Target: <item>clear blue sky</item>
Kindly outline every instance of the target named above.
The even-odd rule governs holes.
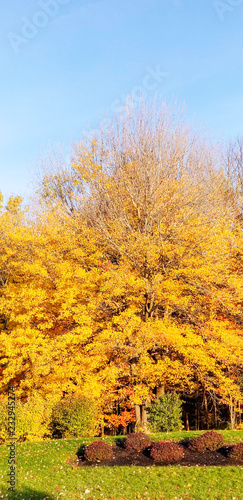
[[[66,146],[78,140],[86,127],[97,128],[101,117],[114,109],[114,103],[119,102],[122,108],[126,94],[134,93],[137,97],[142,91],[149,100],[156,92],[158,97],[167,100],[175,99],[186,104],[188,118],[194,117],[196,123],[210,130],[214,135],[230,138],[243,134],[243,0],[95,0],[91,2],[84,0],[2,0],[0,4],[1,32],[1,47],[0,168],[1,176],[0,189],[6,196],[17,194],[27,197],[30,192],[29,184],[38,158],[42,152],[58,144]]]

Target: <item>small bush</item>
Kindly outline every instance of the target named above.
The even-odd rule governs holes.
[[[190,440],[188,446],[190,450],[203,452],[204,451],[215,451],[221,447],[222,447],[224,443],[224,439],[222,435],[221,434],[214,431],[209,431],[201,435]]]
[[[184,455],[184,451],[183,447],[176,443],[172,441],[160,441],[152,444],[150,453],[150,457],[157,462],[171,463],[174,462],[178,461],[182,459]]]
[[[233,459],[239,460],[243,460],[243,442],[241,442],[231,446],[229,451],[228,456]]]
[[[51,434],[49,428],[51,414],[53,405],[52,401],[44,400],[39,394],[35,394],[28,397],[27,401],[23,403],[18,402],[16,408],[16,415],[17,419],[16,434],[20,440],[34,441],[43,439],[45,437],[51,437]]]
[[[97,418],[97,414],[95,406],[93,402],[84,397],[66,397],[54,406],[51,419],[51,428],[53,437],[70,438],[84,436],[93,436],[95,433],[95,427]]]
[[[16,405],[14,410],[15,416],[15,436],[18,441],[37,441],[42,439],[45,437],[51,437],[49,429],[50,419],[53,403],[50,401],[46,400],[38,394],[34,394],[29,396],[26,402],[22,402],[16,398]],[[8,403],[7,398],[0,401],[0,443],[6,442],[8,438]]]
[[[91,462],[104,461],[106,461],[112,459],[113,455],[112,447],[106,443],[100,440],[96,440],[91,444],[85,447],[84,455],[85,459]]]
[[[151,442],[151,441],[147,434],[146,434],[142,432],[138,432],[136,433],[132,433],[127,436],[124,443],[126,449],[128,450],[132,450],[138,452],[143,451],[148,447],[150,446]]]
[[[182,422],[182,402],[179,397],[176,393],[167,393],[159,397],[156,401],[152,402],[146,410],[149,414],[148,420],[151,426],[151,430],[154,432],[168,432],[182,430],[183,427]]]
[[[242,422],[238,424],[235,428],[235,430],[243,430],[243,422]]]
[[[8,437],[9,437],[8,430],[8,408],[7,399],[5,399],[0,401],[0,444],[2,444],[7,441]]]

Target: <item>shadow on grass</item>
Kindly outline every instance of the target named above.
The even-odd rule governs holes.
[[[16,488],[16,490],[12,492],[10,492],[7,488],[1,489],[1,498],[9,500],[54,500],[53,496],[47,493],[39,491],[37,491],[27,487],[22,487],[24,488]]]

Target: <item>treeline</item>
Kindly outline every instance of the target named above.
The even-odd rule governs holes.
[[[232,428],[240,423],[243,400],[243,329],[242,318],[243,296],[243,236],[242,231],[243,143],[240,139],[229,145],[217,145],[203,138],[189,127],[178,110],[163,103],[159,108],[141,103],[138,109],[128,108],[125,117],[114,117],[107,129],[75,146],[68,165],[58,156],[52,157],[41,173],[31,207],[22,209],[20,198],[10,198],[6,206],[2,206],[0,220],[0,238],[1,399],[5,398],[9,383],[15,384],[17,397],[24,403],[37,396],[48,404],[57,404],[65,395],[90,399],[97,409],[97,419],[101,433],[104,427],[124,429],[135,420],[137,428],[147,426],[146,406],[165,393],[177,393],[183,401],[185,428],[208,428],[222,426],[229,420]]]

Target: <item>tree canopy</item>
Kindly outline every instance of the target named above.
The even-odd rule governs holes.
[[[242,264],[243,260],[241,166],[235,167],[234,145],[223,154],[219,147],[201,137],[188,126],[178,110],[163,103],[160,108],[140,103],[139,110],[128,107],[125,118],[114,117],[108,128],[90,139],[76,145],[68,166],[58,162],[41,176],[36,195],[40,209],[31,214],[22,209],[20,198],[11,198],[0,214],[1,244],[0,287],[2,396],[6,391],[9,381],[16,381],[19,397],[26,397],[34,392],[54,401],[60,399],[62,392],[93,397],[102,415],[112,413],[117,404],[124,412],[135,408],[137,419],[146,423],[145,406],[165,391],[175,391],[187,398],[200,397],[205,407],[225,405],[238,411],[242,402],[243,331],[242,326]]]

